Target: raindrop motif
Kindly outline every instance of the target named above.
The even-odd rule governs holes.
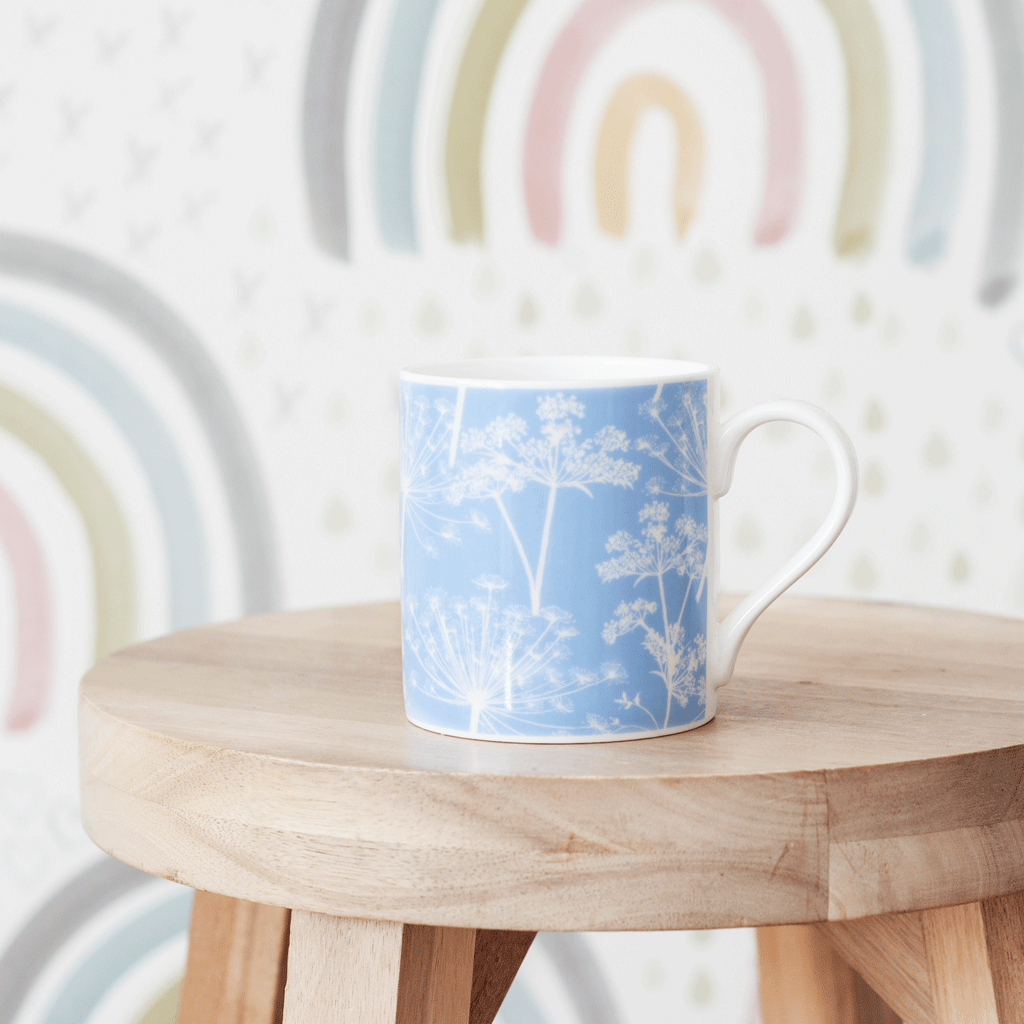
[[[850,576],[850,583],[856,589],[862,591],[870,590],[877,584],[877,574],[871,561],[866,555],[862,555],[852,566]]]
[[[936,432],[929,439],[924,450],[924,460],[927,465],[937,469],[946,465],[951,461],[952,455],[950,445],[940,433]]]
[[[722,276],[722,266],[714,251],[706,247],[695,259],[692,268],[692,274],[695,281],[703,286],[713,286]]]

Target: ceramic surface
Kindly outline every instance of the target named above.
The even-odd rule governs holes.
[[[401,530],[403,663],[406,709],[411,721],[426,728],[460,736],[540,742],[596,741],[654,735],[697,727],[714,715],[714,689],[729,677],[732,659],[721,657],[722,640],[710,610],[717,605],[713,486],[718,439],[716,370],[702,365],[660,360],[533,360],[475,361],[403,372],[401,383]]]

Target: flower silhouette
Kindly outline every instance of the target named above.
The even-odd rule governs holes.
[[[581,439],[582,429],[577,420],[584,417],[585,407],[575,396],[559,393],[538,398],[536,414],[540,422],[539,436],[531,436],[526,420],[514,414],[497,417],[485,427],[463,430],[460,445],[463,452],[477,457],[464,467],[448,492],[454,505],[468,499],[489,499],[494,502],[512,538],[527,578],[533,615],[540,614],[542,589],[558,490],[572,487],[592,497],[591,487],[600,484],[632,488],[641,467],[614,454],[629,449],[627,434],[611,425],[602,427],[591,437]],[[503,496],[509,493],[518,493],[533,484],[547,489],[543,526],[536,564],[530,561]]]
[[[700,600],[707,577],[707,529],[689,516],[680,516],[670,528],[668,503],[655,500],[644,506],[639,513],[642,534],[638,538],[626,531],[618,531],[606,541],[606,551],[614,557],[595,566],[602,583],[624,578],[634,578],[634,587],[646,580],[656,581],[659,602],[642,598],[618,604],[612,619],[604,624],[601,637],[611,646],[621,637],[638,630],[644,634],[643,647],[654,659],[656,666],[651,672],[662,681],[666,689],[666,707],[662,728],[667,728],[673,701],[685,708],[691,698],[701,693],[702,670],[706,661],[706,640],[703,634],[688,640],[682,619],[692,593],[695,600]],[[671,614],[664,580],[671,575],[686,577],[687,583],[676,616]],[[624,690],[619,706],[637,708],[654,717],[639,701],[639,693],[631,702]],[[660,610],[660,625],[647,621]]]
[[[432,591],[422,605],[414,599],[407,600],[408,620],[404,638],[423,675],[410,667],[406,673],[409,684],[437,699],[469,709],[469,734],[518,731],[526,725],[532,733],[539,727],[556,728],[546,720],[573,712],[572,695],[612,677],[612,667],[603,667],[600,675],[575,669],[563,671],[555,666],[569,655],[565,641],[577,634],[570,615],[558,608],[545,607],[535,616],[522,605],[500,607],[496,597],[507,585],[499,576],[482,576],[473,581],[481,593],[468,598],[450,598],[442,591]]]
[[[661,436],[642,438],[636,442],[636,449],[647,453],[671,472],[669,478],[653,477],[645,484],[649,493],[671,496],[701,496],[707,494],[707,423],[706,404],[704,400],[695,400],[692,389],[684,387],[680,389],[680,397],[675,409],[670,409],[660,386],[651,400],[642,404],[640,412],[660,428]]]
[[[461,518],[449,514],[449,489],[452,482],[457,408],[441,398],[431,402],[422,395],[413,400],[404,388],[400,394],[402,433],[400,475],[400,554],[404,556],[407,531],[411,531],[427,554],[437,558],[440,554],[439,541],[456,544],[461,540],[460,527],[468,524],[483,531],[490,528],[486,517],[476,508]]]

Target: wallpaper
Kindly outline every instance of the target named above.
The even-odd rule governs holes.
[[[132,4],[119,0],[8,0],[0,13],[0,1022],[161,1024],[173,1018],[190,894],[102,858],[77,825],[75,685],[94,658],[138,637],[269,609],[398,597],[398,368],[409,363],[489,354],[584,353],[689,357],[721,366],[723,415],[773,397],[801,398],[826,407],[851,433],[861,461],[861,496],[846,532],[796,589],[808,593],[1024,614],[1024,134],[1024,0],[249,0]],[[753,1021],[756,982],[751,932],[545,937],[531,953],[502,1021]],[[761,427],[742,448],[732,491],[721,501],[723,588],[741,591],[760,582],[816,529],[835,486],[825,446],[797,426]]]

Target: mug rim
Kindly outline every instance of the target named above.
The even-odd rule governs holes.
[[[516,357],[488,357],[409,365],[399,371],[400,380],[412,383],[446,386],[515,389],[592,388],[654,385],[708,378],[714,374],[715,368],[708,364],[678,359],[624,356],[520,356]]]

